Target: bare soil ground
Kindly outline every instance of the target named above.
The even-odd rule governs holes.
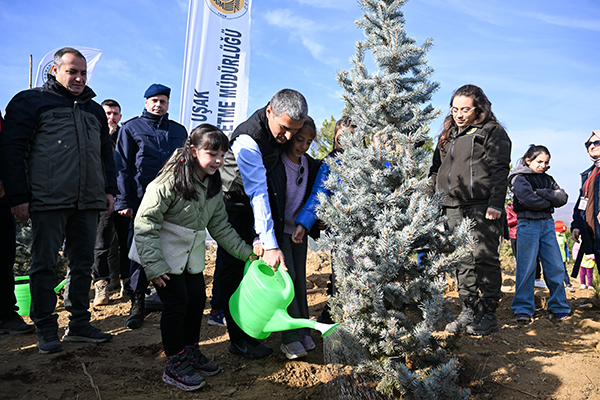
[[[137,330],[128,330],[123,326],[129,310],[129,302],[113,293],[111,305],[91,309],[93,322],[97,327],[115,335],[112,342],[102,345],[65,343],[63,352],[50,355],[38,354],[35,334],[0,336],[0,399],[206,399],[337,399],[378,398],[370,385],[359,385],[351,378],[332,374],[333,366],[325,363],[322,341],[317,331],[312,334],[318,348],[300,361],[290,361],[279,351],[280,335],[274,333],[264,342],[276,350],[268,359],[249,361],[229,353],[226,328],[207,325],[208,303],[201,333],[201,349],[222,366],[222,373],[207,378],[207,386],[196,392],[186,393],[161,381],[165,361],[159,327],[160,313],[155,312],[148,314],[144,326]],[[600,399],[600,302],[593,291],[577,289],[575,293],[568,293],[569,302],[574,311],[567,321],[558,323],[549,318],[546,311],[540,310],[531,324],[519,325],[514,321],[510,307],[514,290],[514,278],[507,272],[498,314],[502,331],[486,337],[461,336],[455,355],[460,359],[462,369],[460,385],[471,389],[473,399]],[[307,276],[310,288],[325,288],[330,267],[326,253],[310,253]],[[315,319],[327,300],[323,289],[308,294],[311,316]],[[209,296],[214,265],[210,252],[205,274]],[[59,301],[59,325],[64,328],[67,324],[67,314]],[[549,295],[547,290],[536,289],[540,306]],[[456,292],[450,292],[448,296],[456,298]]]

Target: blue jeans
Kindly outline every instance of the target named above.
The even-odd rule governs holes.
[[[519,218],[517,227],[517,265],[515,294],[512,304],[514,314],[522,314],[533,315],[535,311],[534,296],[534,284],[536,264],[536,259],[539,254],[546,283],[550,292],[550,298],[547,309],[553,313],[570,313],[571,309],[567,303],[565,290],[563,285],[565,270],[560,251],[556,238],[553,219],[538,220]]]

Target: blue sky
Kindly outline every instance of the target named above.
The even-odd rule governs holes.
[[[591,164],[582,144],[593,129],[600,129],[600,3],[596,0],[485,0],[409,0],[403,9],[407,34],[419,43],[430,37],[435,41],[428,55],[429,65],[435,69],[432,79],[441,84],[431,103],[442,111],[440,117],[430,124],[432,135],[438,135],[452,92],[463,84],[472,83],[481,86],[493,103],[493,111],[506,128],[513,142],[513,164],[531,143],[547,145],[552,153],[550,172],[575,202],[579,183],[579,173]],[[34,54],[34,75],[40,60],[50,49],[70,45],[103,49],[91,86],[98,95],[97,101],[113,97],[122,104],[124,119],[139,115],[143,108],[143,91],[155,81],[172,87],[170,114],[173,119],[178,119],[180,100],[188,1],[166,0],[89,1],[61,4],[56,2],[0,0],[0,109],[4,109],[12,96],[28,86],[29,54]],[[288,86],[301,91],[307,98],[311,114],[319,124],[331,115],[338,119],[344,104],[340,100],[341,89],[335,81],[335,71],[349,68],[349,59],[354,53],[354,43],[364,36],[354,23],[362,14],[353,0],[254,0],[252,11],[249,113],[264,105],[277,90]]]

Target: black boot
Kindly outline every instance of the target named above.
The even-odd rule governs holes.
[[[478,302],[478,297],[471,295],[467,296],[459,296],[461,304],[462,310],[461,312],[454,321],[446,325],[445,330],[451,333],[456,333],[464,331],[468,325],[472,323],[474,319],[477,312]]]
[[[480,299],[480,306],[479,311],[473,322],[466,327],[466,333],[473,335],[488,335],[494,332],[499,332],[499,327],[497,319],[496,311],[498,300],[489,298]]]
[[[144,319],[145,307],[145,293],[134,292],[131,297],[131,307],[130,314],[126,321],[126,327],[130,329],[136,329],[141,327],[143,323]]]

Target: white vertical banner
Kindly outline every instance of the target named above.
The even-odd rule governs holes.
[[[203,123],[209,123],[218,127],[229,136],[237,126],[246,119],[248,98],[250,43],[250,19],[251,0],[190,0],[188,17],[180,113],[180,123],[190,131],[196,126]]]
[[[35,81],[34,82],[33,87],[41,87],[47,80],[47,74],[50,72],[51,68],[54,64],[54,54],[63,47],[57,48],[46,54],[39,64]],[[97,62],[102,54],[101,50],[92,48],[77,46],[71,46],[75,49],[82,53],[82,55],[86,58],[87,66],[87,85],[90,85],[92,79],[95,66]]]

